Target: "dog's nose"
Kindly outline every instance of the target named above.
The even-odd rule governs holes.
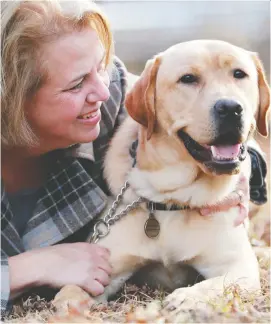
[[[222,100],[219,100],[215,103],[214,108],[215,112],[219,118],[232,118],[237,119],[241,117],[243,113],[243,109],[241,105],[237,102],[233,100],[224,99],[220,99]]]

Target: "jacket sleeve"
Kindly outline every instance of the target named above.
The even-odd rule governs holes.
[[[1,252],[1,318],[3,318],[6,314],[8,307],[11,304],[9,303],[10,289],[9,270],[8,259],[7,255],[2,251]]]
[[[250,147],[249,146],[248,150],[251,160],[251,166],[250,189],[250,199],[254,204],[259,205],[265,204],[267,201],[267,189],[266,185],[267,165],[263,154],[254,148]]]
[[[265,158],[265,154],[255,139],[250,139],[248,142],[248,152],[250,156],[251,162],[250,190],[250,201],[257,205],[261,205],[267,202],[267,188],[266,184],[267,168],[267,164]]]

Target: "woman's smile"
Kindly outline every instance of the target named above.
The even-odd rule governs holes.
[[[86,113],[77,117],[77,120],[81,123],[91,125],[95,125],[100,122],[101,118],[101,114],[100,109],[97,109],[97,110]]]

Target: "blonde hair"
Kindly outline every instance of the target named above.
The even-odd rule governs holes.
[[[42,64],[38,60],[42,48],[42,44],[47,43],[63,35],[73,31],[80,31],[85,28],[90,27],[96,31],[106,52],[105,59],[105,66],[110,65],[113,51],[112,35],[106,17],[92,1],[88,0],[61,1],[57,0],[37,1],[21,1],[2,1],[1,6],[1,45],[2,49],[1,56],[1,141],[3,146],[28,146],[35,145],[38,141],[27,120],[24,108],[26,100],[32,97],[46,79],[46,74],[45,70],[41,68]]]

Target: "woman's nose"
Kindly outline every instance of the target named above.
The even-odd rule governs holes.
[[[108,87],[108,83],[110,82],[105,82],[102,79],[98,81],[89,93],[86,98],[87,102],[92,103],[96,102],[101,101],[103,102],[108,100],[110,95],[110,93]]]

